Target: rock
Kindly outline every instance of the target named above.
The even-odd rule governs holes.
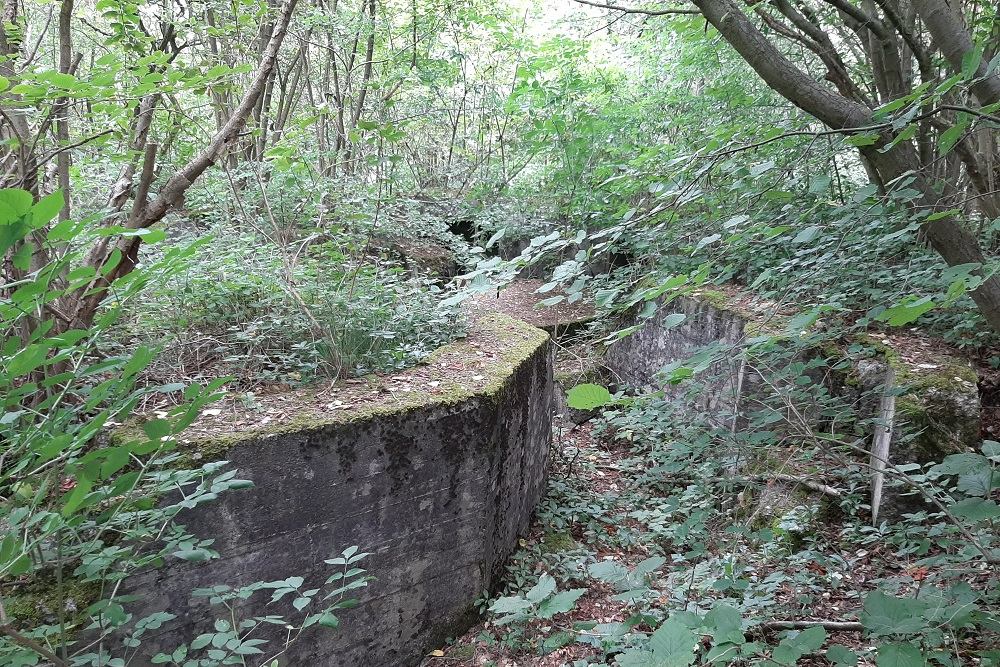
[[[399,256],[408,270],[416,274],[429,275],[445,278],[451,278],[459,274],[459,263],[455,254],[448,248],[434,241],[427,239],[396,238],[391,240],[390,247],[391,251]]]

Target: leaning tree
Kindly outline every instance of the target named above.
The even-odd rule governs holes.
[[[913,202],[914,212],[922,216],[925,238],[950,266],[976,265],[983,280],[970,294],[990,325],[1000,332],[1000,280],[985,269],[988,260],[976,236],[963,222],[971,211],[990,219],[1000,217],[1000,157],[996,140],[1000,137],[1000,15],[995,3],[982,0],[751,0],[689,0],[694,7],[648,7],[584,0],[575,0],[581,4],[650,17],[700,13],[774,91],[833,130],[842,133],[857,149],[870,178],[885,190],[906,185],[920,194]],[[791,57],[798,51],[806,57]]]
[[[256,65],[243,95],[203,147],[153,191],[160,148],[152,132],[154,115],[167,101],[163,89],[165,65],[177,58],[188,44],[183,41],[178,21],[195,18],[182,11],[158,17],[155,29],[144,25],[145,18],[134,5],[110,3],[116,22],[111,25],[123,34],[106,33],[108,42],[144,52],[130,54],[141,58],[149,84],[137,88],[143,92],[135,98],[126,95],[125,108],[131,113],[126,129],[128,158],[108,193],[104,218],[108,232],[89,249],[82,268],[89,269],[94,278],[46,305],[57,331],[89,327],[111,284],[135,268],[143,233],[183,203],[184,195],[198,178],[240,144],[247,125],[273,79],[279,57],[298,0],[284,0],[270,12],[270,20],[263,23]],[[69,195],[68,151],[120,129],[104,129],[75,143],[68,143],[69,103],[73,95],[83,98],[97,87],[93,82],[80,82],[74,75],[83,55],[72,56],[72,23],[74,0],[61,0],[58,22],[58,72],[44,72],[28,82],[39,45],[24,44],[21,0],[2,0],[3,18],[9,29],[0,31],[0,139],[0,187],[26,190],[35,200],[41,196],[40,175],[46,164],[54,161],[62,194]],[[53,260],[51,244],[45,243],[47,229],[37,229],[17,243],[1,245],[0,298],[8,298],[13,290]],[[46,154],[38,154],[44,138],[54,128],[60,146]],[[117,100],[117,81],[110,81],[109,100]],[[130,21],[142,39],[133,39],[125,30]],[[68,195],[60,218],[69,217]],[[52,97],[50,88],[62,89]],[[120,12],[132,12],[123,20]]]

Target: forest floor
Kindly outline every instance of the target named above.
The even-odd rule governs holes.
[[[553,445],[555,453],[547,497],[541,502],[536,520],[512,560],[506,583],[509,591],[516,591],[535,576],[548,571],[561,581],[588,588],[572,611],[514,629],[485,620],[433,653],[422,667],[556,667],[564,665],[613,662],[613,657],[590,643],[575,641],[551,650],[548,639],[569,631],[586,638],[589,625],[626,623],[635,618],[637,606],[611,585],[588,576],[587,565],[610,559],[630,567],[650,557],[655,544],[663,544],[644,522],[634,519],[637,506],[652,507],[679,489],[669,485],[651,493],[640,488],[647,484],[646,469],[637,465],[633,450],[626,444],[595,433],[593,422],[580,425],[562,424]],[[740,558],[749,564],[750,579],[758,583],[779,582],[761,595],[774,605],[771,613],[792,612],[794,620],[856,620],[864,593],[873,589],[874,579],[906,573],[908,565],[880,548],[845,551],[840,535],[855,519],[834,513],[809,528],[817,560],[790,559],[762,544],[756,553],[740,552]],[[704,601],[693,588],[677,591],[678,578],[671,575],[671,555],[683,580],[689,576],[692,562],[668,551],[668,560],[659,576],[653,577],[646,603],[653,607],[676,609],[679,595],[689,595],[693,606]],[[839,644],[861,652],[866,644],[859,631],[828,631],[828,644]],[[734,544],[720,540],[706,545],[705,561],[725,557]],[[830,665],[825,659],[802,657],[798,665]],[[778,631],[757,630],[762,639],[780,639]],[[572,517],[564,530],[554,529],[564,516]],[[634,629],[650,632],[656,628],[639,623]],[[832,571],[832,560],[849,566]],[[599,645],[600,636],[591,635]]]
[[[751,663],[771,664],[773,646],[798,632],[774,626],[784,622],[822,624],[826,630],[822,648],[794,659],[794,665],[832,665],[825,652],[833,646],[854,652],[861,667],[874,667],[877,641],[863,634],[858,621],[867,595],[888,588],[901,598],[915,598],[942,568],[919,563],[938,552],[935,546],[913,548],[935,529],[917,522],[874,529],[864,503],[867,475],[864,465],[843,472],[843,461],[817,454],[804,457],[802,449],[772,447],[763,460],[744,462],[735,484],[720,480],[724,454],[709,448],[686,463],[682,454],[671,464],[671,448],[685,449],[687,443],[664,436],[657,445],[632,439],[627,424],[613,424],[605,415],[579,425],[557,418],[546,494],[538,506],[533,524],[509,563],[499,595],[521,596],[545,575],[553,576],[560,590],[585,590],[568,612],[502,624],[497,613],[484,613],[495,600],[479,600],[484,615],[474,627],[431,652],[421,667],[550,667],[647,663],[615,662],[628,648],[628,633],[653,633],[663,619],[682,610],[703,613],[721,603],[737,608],[749,626],[746,637],[763,647]],[[664,558],[637,591],[596,573],[606,564],[632,573],[655,556]],[[961,665],[980,665],[973,652],[991,648],[975,637],[966,637],[955,651]],[[807,488],[788,479],[823,480],[823,471],[842,471],[825,489]],[[988,569],[969,568],[963,580],[976,589],[993,576]],[[497,300],[489,294],[489,306],[502,303],[504,311],[517,316],[525,299]],[[990,387],[1000,386],[1000,371],[985,378]],[[998,423],[984,415],[984,432]]]

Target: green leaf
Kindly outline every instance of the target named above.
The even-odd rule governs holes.
[[[32,226],[35,230],[40,228],[55,218],[63,207],[65,202],[62,191],[57,191],[40,199],[31,209],[32,215]]]
[[[919,648],[912,644],[894,643],[879,646],[877,654],[877,663],[878,667],[924,667],[927,663],[923,657]]]
[[[926,607],[922,601],[910,598],[902,598],[890,597],[879,591],[875,591],[867,596],[860,619],[866,630],[876,635],[912,634],[920,631],[926,625],[922,614]]]
[[[31,563],[30,559],[24,552],[22,543],[15,535],[7,534],[0,542],[0,572],[6,575],[17,576],[25,573],[31,568]]]
[[[673,313],[663,318],[660,323],[661,327],[665,329],[670,329],[680,324],[686,320],[687,315],[683,313]]]
[[[76,485],[65,498],[63,507],[61,512],[64,517],[68,517],[75,513],[91,490],[93,485],[92,479],[84,478],[80,478],[76,480]]]
[[[797,647],[802,650],[804,654],[812,653],[820,649],[825,642],[827,637],[826,631],[821,625],[804,630],[794,637],[792,640]]]
[[[973,78],[977,73],[982,62],[983,52],[981,47],[968,50],[964,55],[962,65],[962,75],[964,79],[969,80]]]
[[[210,560],[212,556],[211,552],[204,549],[188,549],[186,550],[180,550],[173,553],[174,556],[183,560],[191,562],[202,562]]]
[[[877,320],[886,322],[891,326],[902,326],[915,321],[922,315],[936,307],[938,305],[928,297],[924,297],[916,300],[911,300],[887,309],[876,317]]]
[[[826,652],[826,659],[839,666],[842,665],[846,667],[853,667],[858,664],[858,657],[856,653],[845,646],[836,644],[830,646]]]
[[[33,344],[26,347],[16,354],[7,364],[6,372],[10,378],[17,378],[28,374],[45,363],[49,349],[48,345],[42,344]]]
[[[1000,443],[990,440],[984,440],[981,447],[982,454],[992,460],[1000,461]]]
[[[947,155],[951,151],[961,138],[965,132],[967,128],[965,124],[957,124],[950,127],[941,134],[938,139],[938,149],[941,156]]]
[[[716,640],[720,640],[733,634],[742,632],[742,618],[739,611],[730,605],[724,604],[719,604],[706,614],[704,623],[706,627],[710,629],[712,635]]]
[[[700,250],[706,246],[716,242],[722,238],[720,234],[712,234],[701,239],[697,244],[694,250],[695,253]]]
[[[927,216],[925,220],[927,222],[931,222],[961,214],[961,211],[958,209],[947,209],[949,210],[939,211]]]
[[[944,461],[933,466],[929,471],[936,474],[951,475],[959,475],[989,469],[989,462],[986,457],[979,454],[968,452],[953,454],[946,457]]]
[[[100,469],[101,478],[106,479],[127,465],[129,460],[129,451],[127,447],[115,447],[107,450],[105,460]]]
[[[560,592],[546,599],[538,606],[537,613],[538,617],[546,619],[560,613],[564,613],[573,609],[577,599],[586,593],[587,589],[571,589],[571,590]]]
[[[324,627],[331,628],[336,628],[339,626],[340,622],[338,617],[331,613],[328,612],[321,615],[318,621],[318,624]]]
[[[880,135],[876,133],[865,133],[859,134],[848,136],[845,141],[851,146],[860,147],[872,145],[878,141]]]
[[[539,579],[538,583],[526,594],[526,600],[537,603],[556,591],[556,582],[554,578],[547,574],[543,574]]]
[[[171,434],[171,426],[170,422],[164,419],[153,419],[144,423],[142,427],[144,432],[150,440],[159,443],[165,437]]]
[[[807,243],[812,241],[819,235],[822,230],[821,226],[812,225],[800,231],[793,239],[792,244],[798,244]]]
[[[490,605],[489,611],[494,614],[509,614],[522,612],[531,609],[533,605],[531,602],[519,596],[500,597]]]
[[[33,197],[29,192],[19,189],[8,188],[6,189],[0,189],[0,204],[7,206],[18,217],[23,216],[31,210],[33,202]]]
[[[813,176],[808,189],[811,194],[821,194],[827,191],[830,187],[832,183],[831,177],[824,175]]]
[[[615,664],[621,667],[659,667],[659,663],[651,651],[630,650],[618,655],[615,659]]]
[[[955,516],[974,522],[985,521],[1000,518],[1000,508],[995,501],[981,498],[968,498],[954,504],[950,509]]]
[[[671,618],[664,623],[650,636],[649,645],[656,659],[656,664],[665,667],[688,667],[694,660],[697,637],[691,630],[675,619]]]
[[[605,388],[599,385],[586,383],[577,385],[570,389],[567,395],[567,403],[572,409],[587,410],[594,409],[608,404],[612,398],[610,392]]]

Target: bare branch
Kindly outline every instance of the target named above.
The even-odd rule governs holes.
[[[589,6],[617,11],[626,14],[636,14],[650,16],[677,15],[696,15],[701,13],[698,9],[671,8],[659,9],[655,10],[651,9],[632,8],[624,7],[587,0],[573,0],[578,3]]]

